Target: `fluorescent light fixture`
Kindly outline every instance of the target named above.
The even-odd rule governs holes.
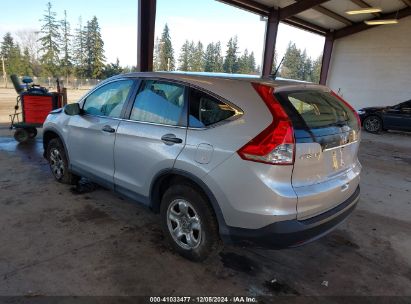
[[[368,25],[384,25],[393,24],[397,24],[399,23],[398,19],[380,19],[378,20],[377,19],[373,20],[363,21]]]
[[[352,15],[361,14],[377,13],[382,12],[382,9],[378,7],[370,7],[368,8],[361,8],[359,9],[346,11],[346,14]]]

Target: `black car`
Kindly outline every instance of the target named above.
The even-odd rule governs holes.
[[[377,133],[383,130],[392,130],[411,131],[411,100],[409,100],[394,106],[382,107],[371,107],[363,108],[357,111],[360,117],[362,124],[363,128],[367,131],[373,133]]]

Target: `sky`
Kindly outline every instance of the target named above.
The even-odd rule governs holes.
[[[211,42],[221,41],[224,53],[225,46],[230,38],[237,35],[241,52],[247,49],[254,52],[258,63],[261,63],[265,31],[265,23],[258,15],[226,5],[214,0],[157,0],[156,36],[160,37],[165,24],[169,26],[176,58],[178,58],[179,50],[186,39],[196,41],[201,40],[205,46]],[[50,0],[58,19],[62,18],[66,9],[72,30],[77,27],[80,15],[84,23],[95,15],[99,21],[105,46],[107,62],[114,62],[118,56],[121,65],[127,65],[131,66],[136,64],[137,8],[137,0],[102,1],[98,0]],[[2,7],[0,14],[0,36],[3,37],[6,32],[11,32],[15,36],[16,32],[30,30],[40,31],[41,24],[40,20],[46,8],[47,0],[20,0],[18,5],[12,5],[12,1],[7,1]],[[321,55],[325,38],[284,24],[280,24],[277,41],[277,51],[279,59],[283,56],[289,41],[293,41],[300,49],[306,49],[309,56],[315,58]]]

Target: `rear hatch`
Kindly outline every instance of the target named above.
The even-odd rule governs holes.
[[[348,199],[357,189],[359,181],[359,166],[357,155],[359,144],[359,122],[354,110],[343,100],[325,87],[316,86],[311,88],[277,90],[275,96],[280,101],[293,123],[296,144],[294,169],[292,176],[292,184],[298,196],[297,219],[303,219],[311,217],[331,209]]]

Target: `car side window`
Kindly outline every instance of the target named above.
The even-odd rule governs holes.
[[[117,118],[121,117],[121,112],[133,85],[133,80],[123,80],[119,81],[113,82],[99,88],[89,95],[86,99],[83,108],[84,112],[88,114],[102,116]]]
[[[236,111],[231,107],[208,94],[204,92],[195,89],[191,89],[189,99],[189,126],[197,128],[205,127],[227,119],[235,115]]]
[[[170,83],[164,81],[152,80],[147,80],[143,82],[142,87],[135,100],[130,116],[130,120],[176,126],[185,124],[184,113],[184,86],[178,84]]]

